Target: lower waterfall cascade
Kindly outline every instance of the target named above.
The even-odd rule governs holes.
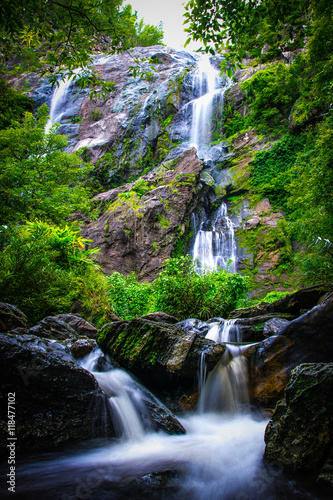
[[[281,468],[273,464],[267,467],[263,465],[264,434],[268,419],[249,411],[245,405],[242,413],[236,405],[225,407],[232,399],[230,388],[232,385],[235,393],[243,384],[234,383],[244,368],[236,351],[227,351],[217,368],[218,376],[212,371],[202,389],[203,404],[199,404],[199,411],[186,414],[179,418],[186,431],[184,435],[168,435],[163,432],[152,432],[147,425],[140,386],[126,371],[111,368],[104,372],[99,372],[97,367],[101,352],[96,349],[81,362],[81,366],[91,372],[112,402],[112,408],[116,407],[121,437],[88,442],[65,450],[33,457],[18,464],[17,473],[21,487],[14,495],[21,500],[32,500],[36,498],[69,500],[80,499],[102,500],[113,499],[129,499],[138,500],[146,496],[155,500],[187,498],[195,500],[280,499],[281,491],[290,499],[305,498],[294,494],[295,487],[284,480]],[[215,382],[222,379],[227,385],[229,394],[227,398],[221,397],[220,391]],[[239,402],[245,404],[244,394],[238,394]],[[134,431],[128,432],[127,423]],[[216,389],[219,394],[216,399]]]

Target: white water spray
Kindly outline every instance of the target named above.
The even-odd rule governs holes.
[[[227,214],[227,205],[223,202],[217,211],[212,221],[206,220],[201,222],[200,228],[196,233],[194,245],[192,253],[193,259],[197,264],[197,269],[199,272],[205,270],[211,270],[219,268],[226,269],[228,272],[235,273],[237,266],[237,258],[235,238],[235,232],[234,225]]]

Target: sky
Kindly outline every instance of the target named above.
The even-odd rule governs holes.
[[[139,20],[143,19],[145,24],[149,24],[158,26],[161,20],[162,21],[164,34],[164,43],[168,46],[179,50],[184,48],[184,43],[188,37],[184,30],[183,20],[184,21],[183,15],[185,11],[183,4],[187,3],[187,0],[124,0],[124,4],[128,3],[132,5],[133,11],[137,11]],[[186,48],[187,51],[195,50],[200,47],[200,44],[196,42],[191,42]]]

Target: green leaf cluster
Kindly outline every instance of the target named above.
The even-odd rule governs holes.
[[[176,258],[170,258],[165,263],[165,268],[152,283],[139,283],[133,273],[128,276],[124,276],[119,273],[113,273],[108,279],[108,293],[109,299],[116,313],[124,319],[128,319],[152,312],[162,311],[181,319],[192,317],[203,319],[207,319],[214,316],[227,316],[240,302],[244,297],[247,290],[247,279],[239,274],[228,274],[225,270],[207,271],[200,275],[196,271],[195,265],[189,255]]]
[[[53,126],[50,132],[46,135],[44,130],[48,119],[48,107],[44,105],[39,108],[36,117],[26,111],[23,123],[15,122],[12,126],[0,131],[0,223],[13,225],[18,222],[40,218],[55,223],[60,223],[70,216],[75,210],[87,211],[90,205],[89,198],[90,190],[87,184],[88,173],[91,169],[90,165],[84,163],[80,157],[79,153],[71,154],[63,152],[68,143],[65,136],[55,134],[58,126]]]
[[[31,325],[46,316],[61,313],[67,313],[74,301],[81,301],[81,314],[88,319],[100,324],[107,321],[107,315],[111,310],[105,294],[105,280],[92,258],[98,250],[86,248],[90,241],[82,237],[78,227],[67,225],[60,227],[36,220],[22,225],[14,229],[3,228],[2,237],[7,242],[0,255],[0,295],[3,301],[16,305],[26,314]]]

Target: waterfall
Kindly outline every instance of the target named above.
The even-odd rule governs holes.
[[[198,63],[198,67],[193,77],[193,90],[199,94],[198,98],[192,101],[192,121],[190,135],[190,144],[196,147],[199,153],[200,147],[206,144],[208,145],[211,140],[211,121],[214,98],[221,93],[219,71],[211,65],[208,56],[202,56]]]
[[[126,440],[133,440],[142,439],[146,432],[147,426],[149,429],[149,419],[143,399],[143,395],[139,386],[126,371],[119,369],[112,369],[106,372],[97,372],[97,361],[102,356],[102,352],[98,348],[81,361],[81,366],[91,372],[97,381],[100,387],[108,397],[113,421],[117,435]]]
[[[210,328],[208,332],[205,337],[206,338],[214,341],[219,343],[230,342],[241,342],[241,338],[239,328],[236,323],[237,319],[232,319],[230,320],[226,320],[222,322],[216,322],[212,323]]]
[[[198,272],[220,268],[227,270],[229,272],[236,273],[237,259],[234,225],[227,214],[227,206],[223,201],[212,220],[207,219],[202,221],[199,228],[195,233],[195,239],[192,252],[193,258],[197,265]]]
[[[66,111],[66,105],[67,101],[68,91],[72,83],[74,76],[59,81],[57,86],[53,93],[49,113],[49,119],[46,125],[45,129],[45,133],[49,133],[50,129],[54,123],[59,123],[64,115]],[[75,74],[76,73],[80,70],[76,70]]]
[[[205,383],[201,391],[198,408],[201,413],[208,412],[239,412],[243,408],[247,408],[249,404],[248,379],[248,372],[247,361],[242,354],[242,348],[228,344],[226,347],[226,351],[219,362],[209,374]]]

